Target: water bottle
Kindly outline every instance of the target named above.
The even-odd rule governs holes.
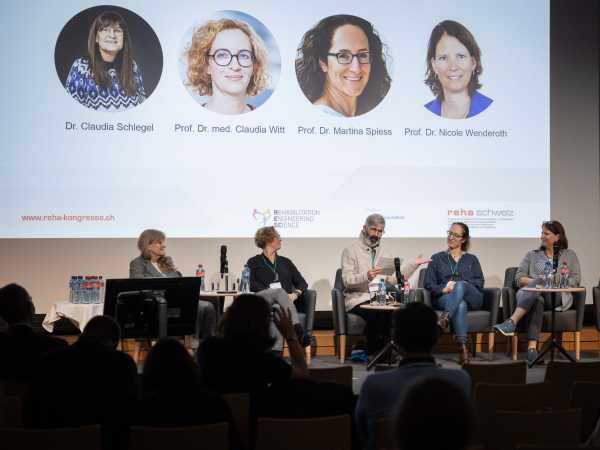
[[[91,278],[90,276],[87,276],[83,277],[83,278],[81,294],[82,293],[81,303],[86,304],[92,303],[91,302],[91,286],[92,284],[90,280]]]
[[[569,284],[570,270],[566,262],[563,262],[563,264],[560,271],[560,286],[558,287],[564,288],[568,288]]]
[[[102,277],[96,276],[95,275],[94,286],[93,304],[98,304],[101,302],[100,299],[100,278]]]
[[[97,276],[90,276],[89,279],[89,304],[93,304],[97,302],[96,298],[98,293],[97,290]]]
[[[239,287],[239,291],[243,293],[247,293],[250,292],[250,279],[251,273],[250,269],[248,265],[244,265],[244,267],[242,273]]]
[[[81,297],[82,281],[82,277],[80,276],[76,276],[74,282],[73,299],[73,303],[77,304],[81,303]]]
[[[205,291],[205,271],[202,264],[198,264],[196,271],[196,277],[200,277],[200,291],[203,292]]]
[[[103,303],[104,299],[104,283],[103,278],[104,277],[100,276],[98,278],[98,284],[97,286],[98,290],[97,299],[97,303]]]
[[[69,282],[69,302],[74,303],[75,293],[75,285],[77,281],[77,277],[75,276],[71,276]]]
[[[84,285],[85,281],[84,276],[79,275],[78,278],[77,294],[78,302],[76,303],[80,303],[80,304],[85,302],[85,292]]]
[[[547,288],[551,288],[552,286],[552,276],[553,269],[552,262],[548,260],[545,262],[544,269],[545,284],[544,287]]]
[[[381,278],[379,284],[378,292],[377,294],[378,300],[380,305],[385,305],[387,301],[387,291],[386,284],[384,278]]]
[[[90,304],[94,303],[95,299],[94,297],[95,295],[95,281],[96,277],[94,276],[88,276],[87,279],[87,303]]]
[[[411,301],[410,296],[411,292],[410,291],[410,285],[408,281],[407,280],[404,284],[403,293],[404,302],[407,303],[408,303]]]

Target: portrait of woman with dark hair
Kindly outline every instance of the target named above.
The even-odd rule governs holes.
[[[369,112],[381,102],[390,89],[391,80],[386,64],[390,58],[386,54],[386,48],[372,24],[364,19],[351,15],[335,15],[323,19],[314,27],[305,34],[298,50],[295,64],[297,78],[301,89],[310,102],[323,111],[335,116],[346,117],[356,116]]]
[[[493,100],[478,92],[478,89],[482,87],[479,78],[483,71],[481,51],[473,35],[466,27],[459,23],[451,20],[445,20],[434,27],[429,40],[427,55],[427,67],[425,83],[437,98],[425,105],[428,110],[441,117],[452,119],[464,119],[473,117],[482,112],[490,106]]]
[[[120,14],[114,11],[105,11],[95,18],[89,30],[87,48],[87,56],[77,58],[72,64],[66,80],[66,91],[81,104],[91,109],[106,111],[121,111],[141,104],[146,98],[141,71],[134,59],[131,39],[126,21]]]

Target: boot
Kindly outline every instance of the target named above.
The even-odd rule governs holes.
[[[464,364],[469,362],[469,354],[468,349],[466,343],[458,343],[458,347],[459,363],[460,365],[464,365]]]
[[[304,330],[301,324],[295,324],[294,327],[295,332],[297,337],[300,344],[303,348],[310,346],[311,342],[310,336],[304,332]]]
[[[443,332],[448,330],[449,324],[449,315],[448,313],[444,311],[440,315],[438,319],[438,325],[442,330]]]

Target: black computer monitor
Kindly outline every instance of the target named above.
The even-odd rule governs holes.
[[[166,332],[167,336],[180,336],[196,334],[196,319],[201,279],[197,277],[187,277],[167,278],[162,278],[122,279],[107,279],[106,284],[104,304],[104,314],[115,318],[121,325],[123,338],[155,338],[159,336],[158,314],[152,299],[159,297],[167,302],[167,317]]]

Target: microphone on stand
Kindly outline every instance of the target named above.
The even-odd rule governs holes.
[[[229,279],[228,272],[227,249],[227,245],[222,245],[220,249],[220,269],[221,279],[225,278],[224,289],[225,291],[229,291]]]
[[[401,303],[404,299],[403,300],[404,292],[404,277],[401,272],[400,265],[401,267],[401,262],[399,257],[395,257],[394,259],[395,273],[397,281],[397,286],[399,294],[399,300]]]
[[[228,273],[227,249],[227,245],[222,245],[220,249],[221,256],[220,257],[220,273],[223,274]]]

